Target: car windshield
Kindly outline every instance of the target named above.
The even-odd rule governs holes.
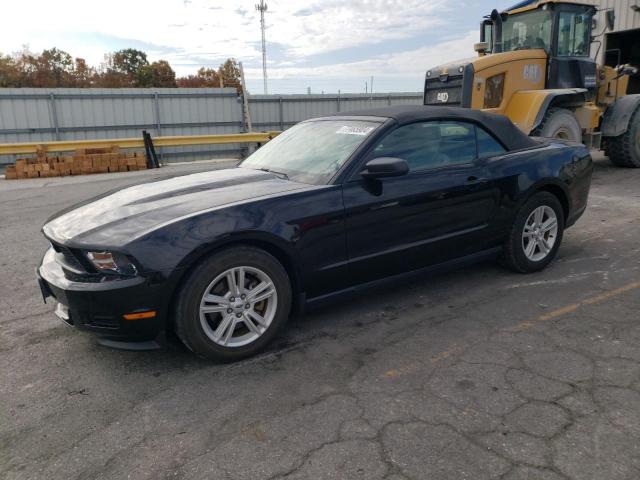
[[[286,175],[290,180],[312,184],[326,184],[344,164],[355,150],[380,124],[375,122],[348,120],[318,120],[298,124],[287,130],[257,150],[240,165],[243,168],[260,169]]]
[[[552,23],[551,12],[547,10],[536,10],[520,14],[510,15],[503,21],[503,33],[502,37],[503,41],[502,50],[506,52],[509,51],[525,49],[542,49],[549,50],[551,45],[551,37]]]

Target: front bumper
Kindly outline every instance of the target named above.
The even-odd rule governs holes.
[[[62,267],[55,259],[55,250],[49,249],[45,255],[41,265],[36,271],[38,282],[44,298],[53,297],[57,303],[55,314],[66,323],[81,330],[93,332],[103,338],[116,341],[125,341],[140,342],[155,339],[164,330],[168,301],[167,286],[161,282],[151,282],[148,277],[139,276],[130,278],[98,282],[77,282],[68,279]],[[124,315],[144,311],[156,311],[156,317],[134,320],[125,320]]]

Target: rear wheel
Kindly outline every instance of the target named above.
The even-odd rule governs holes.
[[[260,249],[245,246],[228,249],[211,256],[193,271],[181,289],[176,307],[176,332],[185,345],[198,355],[221,361],[234,361],[253,355],[263,348],[272,340],[288,318],[291,305],[291,287],[287,273],[277,259]]]
[[[550,108],[547,112],[540,126],[536,131],[535,135],[550,138],[556,138],[578,142],[582,142],[582,130],[574,114],[569,110],[561,108]]]
[[[621,167],[640,168],[640,109],[637,109],[630,120],[628,128],[624,134],[617,137],[608,137],[606,140],[606,153],[612,163],[617,166]]]
[[[548,192],[538,192],[531,197],[523,204],[518,212],[510,233],[505,243],[500,263],[513,270],[522,273],[530,273],[544,269],[553,259],[556,255],[563,237],[564,225],[564,214],[562,206],[556,196]]]

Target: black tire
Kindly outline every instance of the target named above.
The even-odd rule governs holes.
[[[548,192],[543,191],[534,194],[521,206],[517,213],[512,227],[503,247],[503,251],[500,258],[500,263],[504,266],[514,271],[521,273],[531,273],[544,269],[555,257],[562,241],[565,223],[564,212],[561,204],[556,196]],[[534,210],[542,206],[547,206],[551,208],[556,215],[558,227],[554,245],[546,256],[542,259],[538,261],[532,261],[526,256],[523,244],[523,235],[525,223]]]
[[[640,168],[640,108],[638,108],[631,117],[629,127],[625,133],[617,137],[610,137],[606,138],[606,148],[605,152],[614,166],[630,168]]]
[[[550,108],[546,113],[540,126],[533,135],[537,136],[551,138],[558,138],[578,142],[582,142],[582,130],[573,112],[567,109],[559,108]]]
[[[263,349],[270,343],[287,321],[291,310],[292,292],[290,280],[286,271],[277,259],[263,250],[249,246],[239,246],[223,250],[208,257],[190,274],[179,290],[175,308],[175,329],[178,336],[187,347],[199,356],[223,362],[232,362],[251,356]],[[200,320],[200,303],[206,289],[215,278],[229,269],[240,266],[257,268],[268,275],[272,281],[277,295],[277,304],[274,318],[264,332],[253,342],[243,346],[231,347],[219,345],[206,335]]]

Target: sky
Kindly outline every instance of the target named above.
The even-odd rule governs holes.
[[[458,59],[474,56],[473,44],[478,41],[480,19],[494,8],[502,10],[512,5],[515,0],[300,0],[268,0],[266,18],[268,93],[306,93],[309,87],[312,93],[363,92],[373,75],[373,92],[421,91],[425,71],[434,66]],[[256,94],[263,93],[260,20],[254,5],[260,0],[113,0],[98,2],[91,0],[5,0],[0,17],[0,52],[7,54],[26,48],[34,52],[56,46],[97,66],[103,61],[105,53],[129,47],[146,51],[150,61],[164,59],[169,61],[179,76],[194,73],[202,66],[215,68],[227,58],[232,57],[243,62],[249,92]]]

